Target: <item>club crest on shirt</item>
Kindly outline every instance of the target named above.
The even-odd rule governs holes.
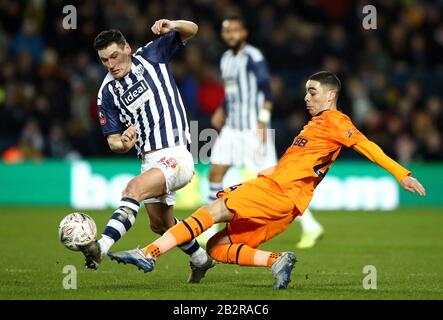
[[[138,65],[134,70],[133,73],[137,76],[142,76],[145,70],[143,66],[142,65]]]

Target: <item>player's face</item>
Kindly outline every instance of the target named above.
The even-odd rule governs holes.
[[[98,51],[98,54],[102,63],[106,68],[110,72],[114,78],[121,78],[125,76],[129,73],[131,66],[131,60],[130,53],[131,55],[131,50],[130,46],[126,43],[125,46],[121,47],[115,43],[113,43],[104,49]]]
[[[305,97],[304,99],[306,103],[307,108],[312,117],[324,110],[330,109],[335,102],[335,92],[326,87],[321,85],[320,82],[312,80],[308,80],[305,87],[306,91]]]
[[[222,37],[225,42],[229,48],[238,50],[242,44],[246,41],[247,35],[247,30],[245,29],[240,21],[232,20],[224,20],[222,24]]]

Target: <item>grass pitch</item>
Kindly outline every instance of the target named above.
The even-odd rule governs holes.
[[[326,230],[325,236],[315,248],[306,250],[296,250],[294,246],[300,235],[300,225],[295,221],[287,231],[260,247],[272,251],[294,251],[298,259],[289,289],[278,291],[272,289],[273,279],[269,269],[219,264],[207,273],[206,277],[201,284],[187,284],[186,280],[189,272],[188,257],[179,250],[175,249],[159,259],[154,272],[145,274],[132,266],[120,265],[106,258],[98,271],[93,272],[84,268],[82,254],[65,249],[58,240],[57,229],[62,218],[73,210],[69,208],[27,207],[1,207],[0,242],[0,299],[171,299],[175,300],[204,299],[222,300],[227,299],[267,299],[291,300],[308,299],[443,299],[443,209],[404,209],[391,212],[318,212],[314,213]],[[156,237],[149,229],[145,211],[140,211],[136,224],[124,238],[114,246],[113,251],[145,245]],[[77,290],[63,290],[63,269],[67,264],[77,267]],[[375,266],[377,273],[377,290],[364,290],[362,282],[365,276],[362,269],[367,265]],[[113,210],[87,211],[95,220],[100,233]],[[178,212],[177,217],[186,217],[191,212]]]

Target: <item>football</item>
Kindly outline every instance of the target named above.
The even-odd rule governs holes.
[[[59,226],[59,238],[63,245],[67,248],[74,251],[78,251],[80,250],[79,246],[83,246],[88,244],[94,240],[96,236],[97,232],[96,225],[93,219],[89,216],[83,213],[75,212],[66,216],[61,222]]]

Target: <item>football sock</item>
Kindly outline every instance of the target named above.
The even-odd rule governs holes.
[[[268,260],[267,261],[267,266],[270,267],[280,258],[282,254],[280,253],[272,252],[269,256]]]
[[[156,259],[169,250],[171,248],[163,248],[163,251],[160,251],[160,249],[158,245],[154,243],[153,243],[142,249],[143,253],[144,251],[145,256],[150,257]],[[197,266],[200,266],[204,264],[208,261],[208,256],[206,252],[200,246],[199,250],[198,250],[191,255],[191,259],[193,264]],[[160,246],[163,244],[159,244]]]
[[[121,238],[132,226],[135,221],[139,208],[139,202],[135,200],[130,198],[125,197],[121,199],[118,209],[117,207],[103,232],[102,237],[98,242],[99,242],[102,254],[106,254],[109,250],[111,246]]]
[[[103,233],[101,239],[98,240],[99,245],[101,250],[101,254],[104,255],[108,252],[111,247],[115,242],[112,238],[104,234]]]
[[[212,249],[209,253],[211,257],[217,261],[224,263],[231,264],[237,264],[247,266],[254,266],[254,257],[256,249],[253,249],[243,244],[221,244],[212,248]]]
[[[201,248],[198,242],[194,239],[189,242],[182,245],[179,248],[187,254],[190,255],[192,263],[197,266],[203,265],[208,260],[208,256],[206,253],[206,251]],[[181,221],[175,217],[174,218],[175,224],[179,223]]]
[[[322,227],[313,216],[310,210],[306,209],[303,214],[295,219],[300,221],[301,227],[303,232],[311,232],[316,231],[322,228]]]
[[[223,183],[221,182],[210,182],[209,185],[208,203],[211,203],[217,199],[216,195],[218,191],[224,190],[223,189]]]
[[[217,261],[224,263],[231,264],[237,264],[243,266],[261,266],[270,267],[281,255],[280,253],[276,253],[272,252],[264,251],[252,248],[244,244],[221,244],[214,247],[209,253],[211,257]]]
[[[189,217],[186,219],[181,221],[171,228],[155,241],[143,249],[146,256],[150,256],[156,258],[178,245],[188,242],[196,237],[213,225],[214,221],[212,215],[206,209],[200,208]]]
[[[199,248],[199,249],[191,255],[191,259],[192,263],[196,266],[200,266],[204,264],[208,261],[208,255],[204,249],[200,247]]]

